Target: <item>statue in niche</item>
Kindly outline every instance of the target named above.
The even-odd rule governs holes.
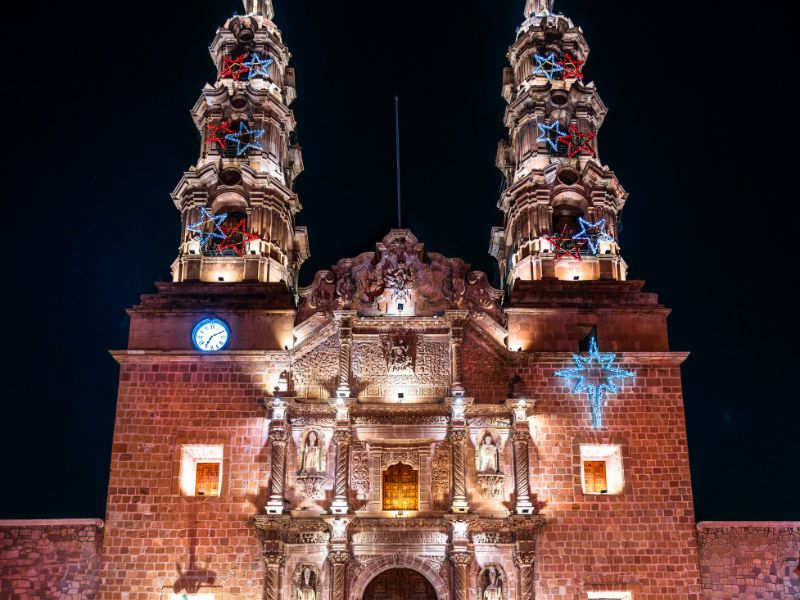
[[[313,474],[320,473],[322,469],[321,460],[321,449],[319,445],[319,440],[316,432],[312,431],[307,436],[303,450],[301,474]]]
[[[293,600],[319,600],[317,574],[308,566],[299,566],[293,578]]]
[[[499,462],[498,449],[490,433],[486,433],[483,438],[479,451],[479,471],[483,473],[499,473]]]
[[[497,568],[489,567],[485,572],[483,583],[487,583],[482,592],[481,596],[481,600],[504,600],[503,579]],[[488,578],[488,584],[486,581]]]

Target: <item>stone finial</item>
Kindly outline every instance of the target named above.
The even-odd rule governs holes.
[[[533,15],[552,12],[554,0],[527,0],[525,10],[525,17],[527,18]]]
[[[244,3],[246,14],[260,14],[271,20],[274,18],[274,10],[272,0],[244,0]]]

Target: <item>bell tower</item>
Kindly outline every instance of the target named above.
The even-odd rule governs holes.
[[[506,285],[512,290],[516,282],[549,279],[570,280],[625,280],[627,270],[618,245],[618,217],[628,196],[614,174],[600,159],[597,136],[607,111],[594,84],[585,82],[583,70],[589,55],[589,48],[581,30],[568,17],[551,13],[553,0],[528,0],[525,9],[526,19],[518,29],[516,40],[508,52],[509,66],[504,70],[502,94],[508,104],[504,120],[509,136],[499,143],[496,164],[505,177],[505,188],[497,205],[504,212],[504,227],[492,229],[490,252],[497,260]]]
[[[191,113],[201,137],[199,159],[183,176],[171,196],[181,215],[183,233],[178,256],[172,266],[173,281],[178,282],[281,282],[296,290],[299,267],[310,256],[306,228],[295,226],[295,216],[302,207],[293,189],[296,178],[303,170],[301,149],[292,139],[296,124],[290,106],[296,95],[294,70],[288,66],[291,55],[282,40],[281,33],[272,20],[274,13],[271,0],[245,0],[246,16],[232,16],[217,32],[209,50],[218,72],[217,81],[205,86]]]

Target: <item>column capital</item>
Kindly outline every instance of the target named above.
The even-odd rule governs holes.
[[[328,557],[327,558],[330,563],[335,566],[338,565],[343,565],[347,564],[350,560],[350,553],[346,551],[333,551],[328,553]]]
[[[285,555],[281,552],[264,552],[264,562],[269,566],[279,566],[283,564],[285,560]]]
[[[520,568],[533,566],[536,560],[536,556],[534,552],[513,552],[513,560],[516,567]]]
[[[472,554],[465,552],[454,552],[449,555],[449,558],[453,565],[457,567],[464,567],[469,566],[472,560]]]
[[[472,398],[461,396],[454,396],[445,399],[445,405],[450,408],[452,421],[457,422],[464,421],[466,409],[474,403],[474,399]]]

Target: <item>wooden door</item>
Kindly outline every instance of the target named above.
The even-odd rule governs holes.
[[[382,573],[371,581],[364,593],[363,600],[437,600],[436,594],[432,586],[421,574],[409,569],[392,569]]]
[[[389,467],[383,474],[383,510],[392,511],[404,510],[414,511],[418,510],[418,473],[411,466],[400,463]]]

